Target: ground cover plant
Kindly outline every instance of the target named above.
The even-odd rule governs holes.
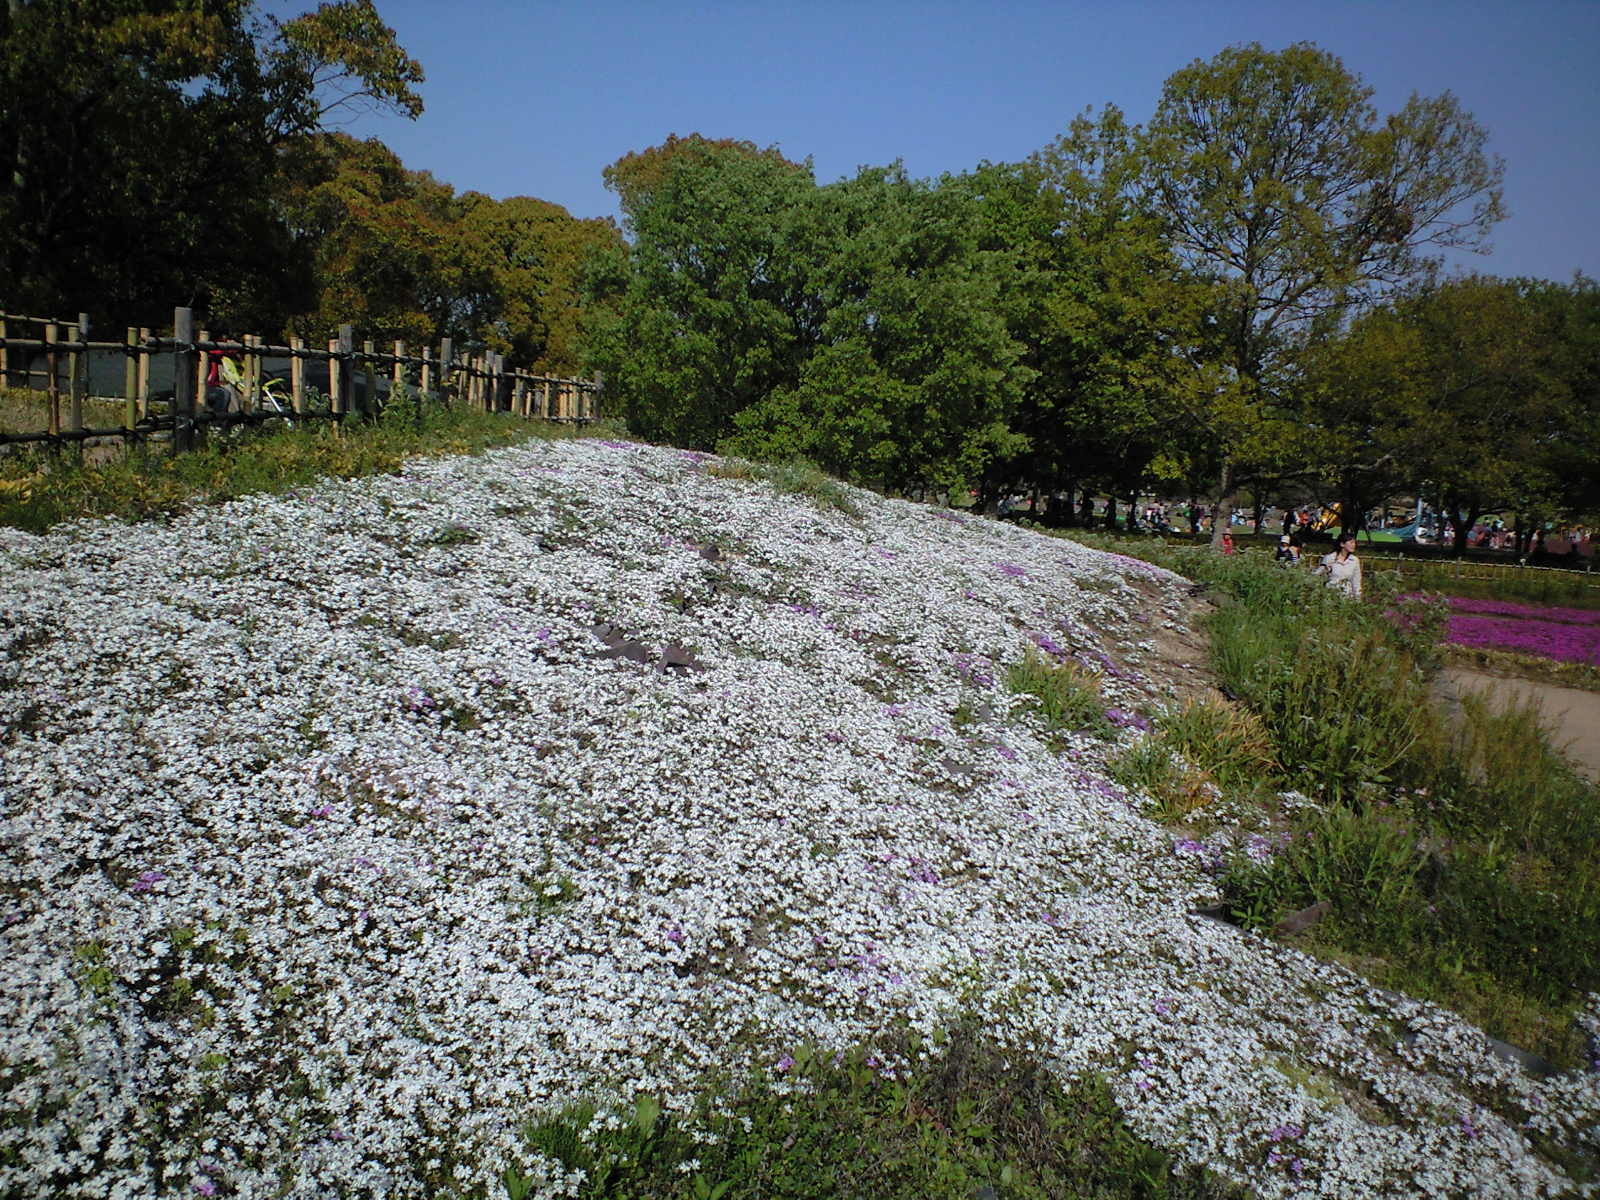
[[[1393,576],[1396,591],[1425,591],[1457,597],[1499,601],[1520,600],[1552,605],[1600,608],[1600,576],[1591,571],[1528,568],[1455,561],[1429,561],[1388,557],[1380,552],[1367,557],[1369,568]]]
[[[409,456],[442,454],[469,454],[538,437],[572,436],[577,428],[429,403],[415,406],[393,404],[381,419],[367,423],[355,418],[338,425],[325,421],[211,433],[199,449],[175,456],[165,444],[149,444],[89,456],[18,447],[0,455],[0,523],[39,532],[76,517],[109,516],[131,521],[172,514],[196,503],[219,502],[259,492],[278,492],[328,476],[348,477],[396,471]]]
[[[838,1123],[810,1113],[903,1114],[932,1152],[906,1161],[906,1174],[944,1162],[949,1196],[1047,1189],[1034,1115],[1066,1113],[1068,1145],[1100,1144],[1078,1167],[1178,1192],[1200,1167],[1258,1194],[1559,1196],[1579,1181],[1600,1114],[1600,1075],[1575,1070],[1542,1077],[1500,1057],[1458,1013],[1203,914],[1228,900],[1209,848],[1154,821],[1107,765],[1139,745],[1181,690],[1165,646],[1188,636],[1189,579],[1122,555],[850,489],[850,509],[725,472],[721,459],[606,439],[568,439],[405,463],[397,472],[252,494],[135,525],[80,519],[45,534],[0,528],[0,840],[0,1195],[556,1196],[578,1194],[620,1154],[624,1174],[643,1157],[611,1134],[674,1139],[679,1195],[722,1187],[729,1114],[784,1133],[756,1144],[772,1170]],[[939,1031],[976,1027],[1001,1083],[974,1096],[1039,1099],[1019,1118],[949,1106],[937,1082],[960,1064]],[[1013,668],[1028,659],[1091,673],[1110,731],[1051,720]],[[1218,756],[1195,764],[1221,786],[1262,768],[1258,733],[1197,713],[1168,725]],[[901,1037],[926,1049],[867,1061]],[[1240,592],[1281,586],[1240,575]]]
[[[1600,610],[1541,608],[1502,601],[1451,598],[1448,637],[1454,645],[1502,650],[1594,667],[1600,665]]]
[[[1132,1134],[1104,1080],[1094,1074],[1064,1083],[1038,1064],[992,1043],[971,1021],[936,1030],[925,1044],[900,1032],[872,1047],[839,1051],[803,1046],[740,1087],[708,1089],[692,1112],[667,1115],[653,1097],[641,1096],[625,1119],[606,1121],[585,1103],[529,1126],[528,1141],[582,1179],[579,1195],[647,1198],[686,1194],[702,1200],[871,1196],[885,1200],[984,1195],[1030,1197],[1080,1196],[1212,1200],[1249,1196],[1248,1190],[1199,1169],[1175,1170],[1170,1157]],[[527,1179],[512,1171],[505,1181],[512,1200],[532,1191]],[[1292,1154],[1280,1154],[1293,1173]]]
[[[1427,596],[1353,604],[1300,575],[1261,561],[1229,560],[1205,550],[1162,551],[1152,557],[1209,582],[1223,601],[1210,621],[1213,663],[1222,685],[1265,724],[1276,766],[1261,775],[1273,786],[1238,797],[1261,827],[1246,843],[1215,855],[1229,913],[1248,927],[1270,931],[1295,914],[1321,907],[1300,943],[1355,963],[1385,983],[1470,1013],[1499,1035],[1568,1066],[1582,1065],[1593,1052],[1573,1017],[1600,983],[1600,795],[1552,749],[1534,710],[1496,711],[1472,693],[1451,717],[1430,692],[1436,645],[1448,608]],[[1176,723],[1157,720],[1158,736],[1119,763],[1122,776],[1145,787],[1159,813],[1193,820],[1196,805],[1173,807],[1170,761],[1193,761],[1164,753]],[[1284,807],[1272,792],[1289,786],[1314,799]]]

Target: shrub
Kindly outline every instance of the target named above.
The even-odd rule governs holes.
[[[652,1197],[679,1195],[704,1200],[846,1196],[963,1200],[979,1194],[1020,1198],[1064,1196],[1205,1198],[1244,1197],[1248,1193],[1203,1173],[1178,1170],[1170,1158],[1131,1133],[1104,1082],[1093,1076],[1063,1085],[1040,1066],[983,1038],[969,1022],[925,1047],[900,1037],[892,1045],[830,1053],[806,1046],[780,1058],[770,1071],[736,1086],[705,1086],[698,1111],[680,1116],[665,1115],[656,1099],[642,1096],[622,1121],[597,1121],[592,1106],[574,1108],[529,1127],[529,1145],[585,1177],[577,1196]],[[507,1172],[507,1193],[515,1199],[532,1190],[522,1175]]]
[[[1031,647],[1022,659],[1010,666],[1006,680],[1011,691],[1029,698],[1026,708],[1038,714],[1051,731],[1088,731],[1107,738],[1113,731],[1099,689],[1098,679],[1090,670],[1071,660],[1055,661]]]

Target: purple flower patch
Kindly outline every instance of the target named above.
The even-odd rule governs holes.
[[[1142,714],[1126,712],[1116,708],[1108,708],[1105,713],[1106,718],[1113,725],[1119,728],[1131,727],[1143,731],[1148,731],[1151,727],[1151,721]]]
[[[1549,658],[1560,661],[1600,666],[1600,625],[1583,625],[1565,622],[1503,617],[1452,615],[1449,619],[1449,640],[1457,645],[1505,650]]]
[[[136,893],[147,893],[153,891],[156,884],[166,879],[166,874],[158,870],[148,870],[141,873],[130,886],[129,891]]]
[[[1037,647],[1046,654],[1060,660],[1067,659],[1069,652],[1046,633],[1033,632],[1028,635]]]
[[[992,565],[1006,576],[1014,578],[1027,578],[1027,571],[1022,567],[1013,563],[997,561]]]
[[[1452,597],[1449,602],[1452,613],[1501,615],[1552,622],[1585,625],[1600,625],[1600,610],[1523,605],[1505,601],[1459,597]]]

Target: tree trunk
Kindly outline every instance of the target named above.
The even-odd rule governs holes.
[[[1211,544],[1214,548],[1221,549],[1224,535],[1229,530],[1233,508],[1234,491],[1230,457],[1223,455],[1218,478],[1218,493],[1213,513],[1213,522],[1211,534]]]

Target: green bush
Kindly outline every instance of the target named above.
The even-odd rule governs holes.
[[[1055,732],[1072,731],[1088,731],[1100,736],[1110,736],[1114,729],[1107,717],[1097,678],[1090,670],[1073,661],[1055,661],[1031,648],[1023,658],[1008,669],[1007,682],[1012,692],[1029,697],[1025,707],[1041,716],[1048,729]]]
[[[779,1060],[771,1071],[732,1088],[714,1082],[703,1088],[697,1112],[667,1116],[653,1097],[641,1097],[623,1122],[598,1122],[591,1106],[580,1106],[531,1126],[529,1146],[584,1176],[579,1197],[688,1197],[694,1200],[842,1197],[967,1200],[978,1194],[1018,1200],[1035,1197],[1241,1198],[1249,1194],[1203,1173],[1176,1170],[1170,1157],[1131,1134],[1104,1082],[1093,1076],[1064,1085],[1041,1067],[984,1039],[968,1023],[924,1048],[902,1038],[893,1047],[831,1053],[803,1047]],[[507,1196],[519,1200],[531,1190],[524,1176],[507,1172]]]
[[[1283,778],[1321,800],[1321,808],[1291,814],[1286,846],[1258,837],[1230,861],[1220,883],[1232,918],[1265,931],[1296,912],[1327,901],[1327,915],[1301,936],[1308,947],[1352,963],[1377,981],[1452,1006],[1506,1038],[1566,1065],[1579,1061],[1571,1014],[1585,993],[1600,989],[1600,790],[1553,750],[1536,712],[1525,708],[1497,709],[1471,694],[1451,713],[1432,692],[1442,611],[1436,599],[1397,604],[1394,591],[1408,581],[1376,579],[1365,602],[1353,603],[1303,576],[1251,555],[1223,556],[1204,548],[1096,539],[1105,548],[1136,554],[1205,582],[1218,606],[1209,620],[1211,663],[1221,685],[1261,719]],[[1150,746],[1126,752],[1113,763],[1123,781],[1147,787],[1166,816],[1183,818],[1191,750],[1217,740],[1204,731],[1210,716],[1190,719],[1183,750],[1171,717],[1163,719]],[[1265,815],[1282,823],[1274,804]]]

